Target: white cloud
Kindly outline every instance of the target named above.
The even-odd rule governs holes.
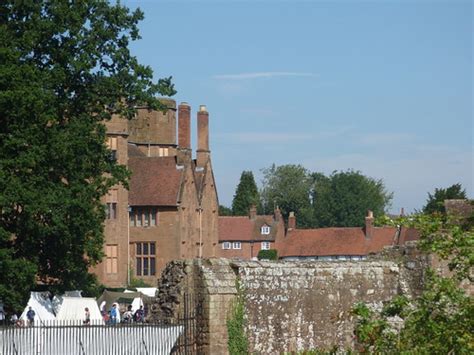
[[[317,75],[312,73],[296,72],[254,72],[252,73],[248,73],[228,74],[214,75],[213,78],[219,80],[242,80],[262,78],[286,77],[317,77]]]
[[[256,132],[238,132],[240,133],[218,134],[216,135],[218,139],[223,139],[227,141],[232,141],[238,143],[283,143],[287,142],[294,141],[308,140],[313,139],[314,135],[303,133],[280,133],[264,132],[260,133]]]

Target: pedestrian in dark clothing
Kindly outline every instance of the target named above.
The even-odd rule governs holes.
[[[31,306],[30,306],[28,311],[26,315],[28,320],[28,324],[31,326],[35,325],[34,324],[35,312],[32,308]]]
[[[90,312],[88,308],[86,306],[85,311],[85,320],[83,322],[84,325],[89,325],[90,323]]]
[[[143,322],[144,320],[144,313],[143,306],[139,306],[141,307],[135,312],[134,317],[134,321],[137,322]]]

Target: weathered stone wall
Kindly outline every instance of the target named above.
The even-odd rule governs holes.
[[[236,282],[237,278],[243,287],[246,315],[246,329],[252,353],[263,354],[289,352],[331,347],[335,345],[345,348],[353,346],[354,320],[350,311],[356,302],[366,302],[377,308],[397,294],[403,294],[411,297],[420,291],[428,258],[418,253],[412,245],[407,248],[388,250],[381,255],[365,261],[353,262],[342,261],[326,262],[311,261],[285,262],[235,261],[224,259],[194,260],[174,262],[167,267],[159,284],[160,293],[154,316],[160,318],[173,316],[181,308],[183,292],[193,293],[201,309],[199,324],[199,341],[205,354],[227,354],[227,332],[226,321],[237,293]]]
[[[381,261],[369,261],[367,262],[317,262],[305,263],[301,262],[271,263],[248,263],[239,267],[240,276],[245,293],[245,304],[247,319],[247,331],[251,349],[259,353],[272,353],[307,350],[318,348],[329,348],[336,344],[342,347],[351,346],[353,334],[353,318],[350,312],[354,304],[361,301],[376,305],[391,298],[396,295],[408,291],[406,282],[401,275],[400,267],[395,262]]]

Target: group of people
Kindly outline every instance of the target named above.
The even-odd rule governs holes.
[[[114,303],[109,311],[107,313],[105,306],[103,307],[101,312],[103,319],[105,323],[110,325],[114,325],[118,323],[130,323],[134,322],[139,323],[143,323],[145,319],[145,312],[142,305],[133,313],[131,304],[128,306],[126,311],[121,314],[120,310],[117,303]]]
[[[31,306],[29,306],[26,315],[26,322],[22,319],[18,318],[18,316],[14,313],[11,315],[10,320],[11,325],[18,326],[18,327],[29,326],[34,326],[35,319],[36,315],[35,311],[33,310]]]

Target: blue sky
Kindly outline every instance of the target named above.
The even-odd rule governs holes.
[[[176,1],[122,1],[129,7],[140,7],[145,13],[145,19],[140,25],[142,39],[130,47],[141,63],[152,66],[156,78],[172,75],[178,93],[174,98],[191,104],[194,118],[199,104],[206,104],[210,113],[210,144],[220,203],[229,206],[243,170],[252,170],[260,186],[262,169],[273,164],[301,164],[310,170],[328,174],[335,170],[355,169],[376,179],[383,179],[388,190],[395,193],[391,211],[420,209],[425,203],[428,191],[460,182],[473,198],[473,6],[471,1],[256,1]],[[193,131],[193,146],[196,141]]]

